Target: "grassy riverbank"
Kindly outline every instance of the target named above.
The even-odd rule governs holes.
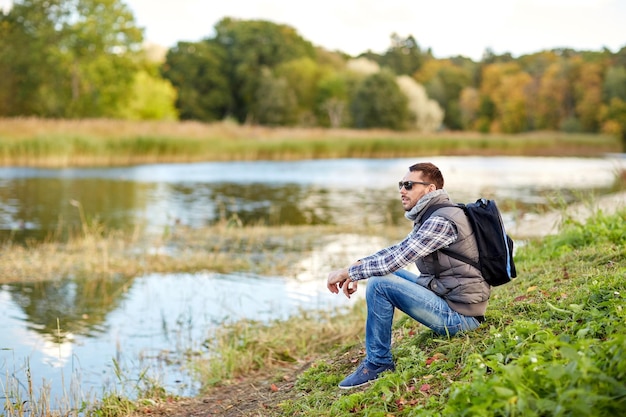
[[[73,166],[110,166],[149,163],[250,160],[288,160],[330,158],[385,158],[442,155],[507,155],[530,156],[600,156],[606,153],[623,152],[619,138],[607,135],[569,134],[554,132],[541,132],[515,135],[448,132],[429,134],[375,130],[313,129],[297,128],[270,128],[258,126],[242,126],[226,122],[207,124],[195,122],[138,122],[106,120],[0,119],[0,165],[15,166],[64,167]]]
[[[362,301],[354,303],[354,311],[347,315],[322,317],[307,315],[265,326],[255,323],[243,323],[223,330],[216,336],[217,356],[197,361],[204,382],[212,386],[204,397],[172,405],[162,404],[148,408],[149,412],[177,416],[207,412],[211,415],[308,416],[392,415],[397,416],[482,416],[486,415],[561,416],[620,416],[626,409],[626,282],[626,210],[612,216],[598,214],[585,225],[570,221],[560,234],[532,242],[517,251],[518,277],[514,283],[494,289],[486,323],[476,331],[452,338],[438,337],[429,330],[400,314],[395,325],[393,353],[397,364],[396,372],[386,374],[371,386],[350,391],[339,390],[336,385],[363,357],[364,310]],[[264,377],[254,379],[255,371]]]
[[[339,390],[335,385],[363,359],[363,335],[365,308],[362,301],[346,301],[349,312],[307,312],[290,319],[267,324],[251,321],[233,323],[206,337],[211,356],[189,351],[190,366],[205,385],[205,392],[196,398],[174,398],[154,384],[137,392],[140,400],[127,400],[114,393],[93,404],[83,404],[81,414],[102,416],[151,415],[184,416],[190,415],[255,416],[442,415],[446,416],[515,415],[583,415],[606,416],[618,415],[626,409],[626,312],[623,307],[626,296],[626,211],[622,209],[612,216],[595,215],[585,226],[570,219],[561,233],[517,248],[518,279],[505,286],[494,289],[486,324],[476,331],[449,339],[438,336],[399,313],[394,330],[394,354],[398,369],[366,388],[349,391]],[[29,248],[9,244],[4,247],[0,275],[5,282],[87,275],[93,277],[133,276],[150,271],[189,271],[207,269],[227,272],[249,270],[262,274],[286,274],[298,259],[324,241],[329,234],[358,233],[364,237],[382,235],[389,243],[405,235],[406,227],[387,227],[375,230],[364,226],[362,230],[316,227],[242,227],[227,222],[199,232],[185,229],[167,231],[159,240],[142,241],[132,236],[109,235],[98,229],[88,229],[65,244],[55,243],[39,244]],[[52,415],[45,395],[5,409],[5,416]],[[78,411],[69,409],[61,414],[78,415]],[[328,260],[328,269],[339,266]]]

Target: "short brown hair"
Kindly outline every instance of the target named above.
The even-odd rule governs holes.
[[[444,179],[442,174],[438,167],[428,161],[423,163],[417,163],[409,167],[409,171],[414,172],[421,172],[424,180],[431,183],[435,184],[437,189],[442,189],[444,185]]]

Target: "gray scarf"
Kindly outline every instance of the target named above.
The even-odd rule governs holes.
[[[432,199],[438,196],[443,195],[448,195],[444,189],[439,189],[432,192],[425,194],[416,204],[413,208],[405,213],[405,217],[411,221],[415,221],[420,213]]]

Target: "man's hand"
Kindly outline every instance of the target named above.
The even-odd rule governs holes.
[[[341,288],[346,297],[350,298],[350,295],[357,291],[357,283],[355,280],[354,282],[349,279],[348,270],[347,268],[343,268],[329,273],[327,281],[327,287],[330,292],[337,294]]]
[[[357,291],[358,285],[358,281],[352,281],[349,279],[343,282],[342,288],[344,293],[347,298],[350,298],[351,294],[355,293]]]

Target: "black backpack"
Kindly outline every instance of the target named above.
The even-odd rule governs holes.
[[[433,257],[435,269],[435,277],[439,277],[439,265],[437,252],[441,252],[449,256],[471,265],[480,270],[484,279],[492,286],[497,286],[508,283],[517,276],[513,256],[513,241],[505,230],[503,222],[495,201],[482,198],[473,203],[463,204],[439,204],[429,207],[422,216],[422,223],[437,210],[444,207],[458,207],[463,209],[475,234],[479,255],[479,264],[462,255],[445,248],[433,253]]]

